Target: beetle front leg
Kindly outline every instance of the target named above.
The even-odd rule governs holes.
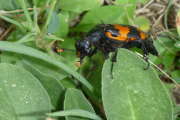
[[[93,67],[90,71],[96,70],[98,67],[95,62],[91,59],[91,55],[92,56],[98,52],[100,50],[98,48],[94,48],[90,54],[88,55],[90,59],[93,64]]]
[[[88,56],[91,57],[99,51],[99,49],[98,48],[94,48]]]

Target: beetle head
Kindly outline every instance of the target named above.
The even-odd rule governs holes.
[[[91,51],[91,46],[90,42],[86,39],[85,38],[82,40],[77,40],[76,45],[75,43],[76,51],[76,55],[79,59],[80,57],[80,62],[82,62],[83,58],[88,55]]]

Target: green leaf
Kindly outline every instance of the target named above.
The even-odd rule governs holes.
[[[1,0],[0,3],[0,10],[6,9],[8,11],[17,10],[18,9],[18,5],[17,5],[16,1],[12,0]]]
[[[37,79],[32,75],[28,72],[18,67],[10,64],[2,63],[0,65],[0,106],[1,110],[0,115],[0,119],[5,120],[15,120],[19,119],[30,120],[35,120],[44,119],[46,118],[45,113],[50,112],[50,102],[49,97],[47,93],[44,89],[43,87]]]
[[[49,13],[45,24],[42,30],[42,33],[45,34],[47,30],[47,28],[52,17],[54,6],[55,8],[56,0],[53,0]]]
[[[39,70],[27,63],[23,61],[19,61],[15,64],[18,66],[24,69],[29,72],[35,77],[36,77],[43,86],[45,90],[46,90],[50,98],[51,102],[51,110],[62,110],[63,108],[63,104],[64,96],[63,98],[64,93],[64,89],[60,83],[59,83],[57,79],[56,79],[52,76],[45,74],[41,73]]]
[[[56,6],[56,9],[60,9],[64,10],[69,11],[80,13],[84,11],[93,9],[103,4],[104,0],[90,0],[92,1],[86,0],[67,0],[69,1],[65,0],[59,0]]]
[[[117,6],[101,6],[103,7],[99,7],[94,9],[90,11],[86,14],[84,16],[82,20],[79,25],[74,28],[70,30],[73,30],[71,31],[87,32],[96,25],[100,23],[102,23],[102,21],[105,23],[111,24],[112,23],[119,23],[123,24],[124,19],[123,15],[124,11],[122,8],[123,7]]]
[[[54,33],[59,29],[60,25],[60,20],[58,14],[54,11],[53,10],[52,15],[50,21],[48,25],[47,33],[53,34]],[[48,8],[47,13],[49,16],[49,11],[50,11]]]
[[[165,55],[162,63],[164,64],[166,70],[174,61],[175,57],[174,53],[173,55],[170,51],[167,51]]]
[[[114,78],[111,79],[110,71],[112,63],[110,59],[106,60],[103,67],[102,76],[102,98],[104,105],[105,112],[108,119],[129,120],[159,120],[163,119],[166,120],[172,120],[172,106],[170,98],[166,92],[165,88],[155,72],[151,66],[147,71],[143,69],[147,67],[147,63],[144,60],[140,58],[134,53],[128,50],[124,49],[119,49],[117,56],[117,63],[114,63],[113,74]]]
[[[2,15],[0,15],[1,18],[7,21],[20,27],[22,27],[22,25],[18,22],[7,17]]]
[[[14,43],[19,43],[17,44],[22,43],[29,41],[28,37],[29,39],[32,35],[33,36],[37,35],[37,33],[28,32],[30,33],[27,33],[24,37]],[[34,38],[34,40],[35,40],[35,39]]]
[[[69,31],[68,25],[66,21],[68,20],[64,18],[63,14],[59,13],[58,15],[61,22],[61,24],[59,28],[59,29],[53,34],[58,37],[63,38],[67,36]]]
[[[176,115],[180,113],[180,106],[177,106],[173,107],[173,115]]]
[[[137,27],[144,31],[148,31],[150,28],[150,24],[148,19],[144,16],[140,16],[135,19],[133,21],[136,26]]]
[[[103,120],[101,118],[93,113],[83,110],[79,109],[73,109],[71,110],[66,110],[59,112],[50,113],[46,113],[48,116],[79,116],[80,118],[74,117],[73,117],[74,119],[75,120],[90,120],[88,119],[84,119],[87,118],[88,118],[96,120]],[[81,117],[86,117],[84,118]],[[70,119],[65,119],[68,120]]]
[[[76,88],[76,84],[74,80],[72,78],[68,77],[65,78],[58,81],[61,83],[64,88]]]
[[[37,33],[38,29],[37,28],[38,16],[35,4],[33,7],[34,19],[34,24],[35,30]]]
[[[57,66],[61,68],[65,71],[71,74],[81,82],[92,92],[95,92],[93,93],[97,94],[93,87],[88,83],[84,77],[83,77],[78,73],[73,70],[62,62],[52,57],[50,57],[46,54],[42,52],[37,50],[23,45],[10,43],[9,42],[1,41],[0,42],[0,49],[6,51],[10,51],[19,53],[35,57],[46,61],[52,63],[52,64]]]
[[[180,48],[180,40],[178,43],[177,41],[174,45],[175,47]]]
[[[82,92],[78,90],[73,88],[69,88],[66,93],[65,95],[64,108],[65,110],[76,109],[80,109],[85,110],[92,113],[95,113],[92,106],[91,105],[82,93]],[[74,117],[68,117],[65,119],[69,120],[74,118]],[[75,117],[76,119],[79,120],[77,119],[79,118]],[[83,119],[81,118],[80,118],[79,119]]]
[[[124,7],[126,10],[129,18],[133,19],[134,13],[136,9],[136,6],[137,0],[116,0],[116,4],[117,3],[123,6],[124,5],[131,4],[131,6]],[[125,13],[123,14],[126,16],[127,16]],[[127,20],[128,22],[129,20],[125,17]]]
[[[164,56],[166,53],[169,47],[173,52],[179,51],[177,50],[180,50],[175,47],[174,46],[175,43],[174,40],[170,39],[172,38],[162,37],[157,37],[159,38],[155,39],[154,45],[155,45],[159,55]],[[167,36],[167,34],[165,33],[161,34]],[[176,33],[178,32],[173,32]]]
[[[174,78],[174,81],[179,84],[180,84],[180,78]]]
[[[19,54],[12,52],[7,51],[3,51],[1,55],[1,59],[0,57],[2,63],[7,63],[16,64],[14,63],[18,60],[21,60],[22,58],[21,54]]]
[[[175,70],[171,72],[171,77],[174,78],[180,78],[180,70]]]
[[[23,56],[23,60],[27,62],[31,65],[33,66],[44,74],[46,74],[50,75],[54,77],[58,80],[62,79],[70,75],[70,74],[66,72],[62,69],[55,65],[46,61],[44,61],[41,59],[36,58],[28,56]],[[65,64],[67,64],[65,65],[71,67],[71,69],[75,71],[76,69],[77,71],[77,66],[73,65],[73,64],[62,57],[60,56],[56,56],[57,61],[58,59]]]
[[[168,21],[167,23],[168,18],[169,10],[172,4],[173,0],[169,0],[168,4],[164,12],[164,19],[165,27],[168,31]]]

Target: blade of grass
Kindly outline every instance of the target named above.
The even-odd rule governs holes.
[[[37,16],[38,18],[37,11],[35,4],[33,7],[34,17],[34,26],[36,31],[38,31],[37,28]]]
[[[46,22],[42,30],[43,35],[45,33],[49,23],[50,22],[53,11],[56,1],[57,0],[54,0],[51,6],[51,8]]]
[[[24,13],[29,24],[29,27],[33,28],[31,27],[33,27],[33,23],[28,11],[27,7],[24,0],[20,0],[22,7],[24,11]]]
[[[33,33],[29,32],[31,33],[27,33],[24,37],[14,43],[21,43],[29,41],[28,38],[32,36],[33,35],[37,35],[37,33]],[[34,40],[35,42],[35,39]]]
[[[20,44],[16,44],[4,41],[0,41],[0,49],[6,51],[14,52],[23,54],[35,57],[49,62],[61,68],[67,72],[73,75],[78,80],[83,84],[92,92],[96,95],[97,95],[97,93],[94,89],[92,85],[88,83],[86,79],[78,73],[70,68],[70,67],[66,65],[62,62],[52,57],[48,56],[49,55],[37,50]]]
[[[26,30],[27,28],[27,30],[32,32],[33,30],[27,26],[24,22],[21,22],[21,24]]]
[[[22,27],[22,25],[18,22],[9,18],[2,15],[0,15],[1,18],[7,21],[20,27]]]
[[[165,11],[165,12],[164,16],[165,26],[168,31],[167,19],[168,17],[168,13],[170,8],[173,1],[174,0],[170,0],[167,7]]]

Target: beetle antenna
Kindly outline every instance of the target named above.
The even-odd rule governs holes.
[[[75,51],[77,50],[73,50],[64,48],[60,48],[56,47],[57,52],[63,52],[65,50],[74,52]]]

